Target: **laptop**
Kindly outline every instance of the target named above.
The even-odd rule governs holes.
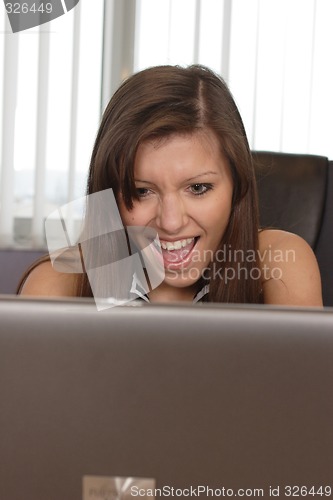
[[[182,304],[157,305],[141,302],[98,312],[89,299],[63,301],[3,297],[0,301],[0,499],[8,500],[110,500],[123,498],[249,496],[265,498],[295,496],[313,498],[333,496],[333,310],[205,304]]]

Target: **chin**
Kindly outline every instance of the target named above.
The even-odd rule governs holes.
[[[201,277],[201,270],[194,268],[189,269],[191,270],[185,270],[177,271],[170,269],[165,271],[165,276],[164,283],[170,286],[177,288],[181,288],[194,287],[199,281]]]

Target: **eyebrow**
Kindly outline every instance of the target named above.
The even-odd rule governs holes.
[[[201,173],[197,175],[186,180],[185,182],[189,182],[207,175],[218,175],[218,173],[213,171],[209,171],[207,172]]]
[[[211,175],[218,175],[218,173],[213,171],[209,171],[207,172],[206,172],[198,174],[195,176],[184,180],[184,183],[195,181],[195,180],[204,176]],[[138,179],[134,179],[135,182],[140,182],[148,184],[154,184],[150,181],[149,181]]]

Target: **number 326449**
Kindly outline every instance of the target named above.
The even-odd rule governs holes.
[[[28,3],[8,2],[4,4],[8,14],[17,14],[38,13],[36,14],[45,13],[49,14],[52,13],[52,4],[48,2],[49,3],[41,3],[39,4],[33,3],[30,7]]]
[[[331,496],[332,492],[331,486],[310,487],[302,486],[285,486],[284,491],[284,496],[293,497],[300,497],[305,496],[310,497],[310,496],[314,497],[318,496],[320,497],[327,496],[325,497]]]

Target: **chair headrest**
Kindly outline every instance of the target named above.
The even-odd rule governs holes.
[[[316,244],[322,221],[325,200],[328,171],[328,161],[326,157],[311,155],[303,155],[254,151],[253,156],[257,181],[259,200],[260,221],[261,227],[267,227],[283,229],[297,234],[305,239],[314,250]]]

